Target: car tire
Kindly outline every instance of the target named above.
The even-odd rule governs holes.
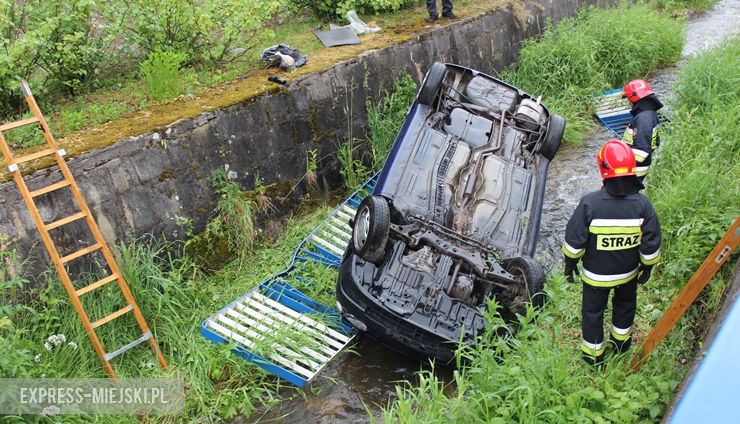
[[[433,102],[441,86],[446,74],[446,66],[439,62],[434,62],[428,72],[419,93],[417,98],[419,103],[426,105],[431,105]]]
[[[539,151],[540,154],[550,160],[554,158],[561,144],[564,133],[566,122],[562,116],[554,114],[550,118],[550,122],[542,145]]]
[[[388,240],[390,223],[390,209],[387,201],[383,196],[372,195],[363,199],[358,208],[354,220],[354,224],[352,230],[352,240],[351,245],[354,253],[362,259],[377,265],[381,263],[383,259],[386,245]]]
[[[516,280],[520,283],[517,288],[517,298],[512,303],[512,311],[521,315],[525,310],[524,304],[527,302],[531,303],[534,307],[538,308],[544,305],[546,297],[544,291],[544,286],[546,278],[544,269],[539,263],[529,256],[524,255],[507,260],[505,264],[505,269],[514,276]]]

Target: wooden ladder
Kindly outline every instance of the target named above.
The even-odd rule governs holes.
[[[146,341],[148,341],[163,368],[167,368],[167,363],[118,266],[94,219],[78,186],[64,159],[65,151],[58,146],[33,96],[27,83],[23,81],[20,88],[34,117],[0,125],[0,146],[6,162],[33,219],[43,242],[89,338],[109,377],[115,379],[116,375],[109,361]],[[97,320],[91,322],[80,300],[82,296],[116,280],[127,306]],[[141,337],[110,352],[105,351],[95,330],[108,322],[132,312],[141,332]],[[49,233],[52,229],[83,219],[85,220],[94,239],[94,243],[76,252],[60,257]],[[64,265],[70,261],[95,252],[101,252],[108,266],[109,275],[82,288],[76,289]],[[76,213],[50,223],[44,223],[40,213],[34,202],[34,198],[65,187],[69,188],[80,210]],[[63,177],[61,181],[33,191],[29,190],[18,165],[41,158],[46,156],[54,156]],[[2,132],[26,125],[38,124],[42,132],[47,145],[45,149],[19,158],[14,158]]]

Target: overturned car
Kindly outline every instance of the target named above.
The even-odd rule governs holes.
[[[373,193],[362,201],[352,222],[352,240],[342,260],[336,291],[339,309],[350,323],[392,348],[410,356],[435,358],[448,363],[453,357],[459,341],[471,344],[487,325],[481,312],[490,297],[495,297],[506,319],[524,311],[527,301],[538,307],[544,303],[545,270],[533,259],[540,223],[548,164],[559,148],[565,127],[565,119],[548,111],[538,100],[503,81],[459,65],[434,63],[428,72],[385,164]]]

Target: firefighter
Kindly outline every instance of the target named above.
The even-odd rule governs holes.
[[[658,218],[649,199],[638,191],[645,188],[635,172],[636,162],[632,149],[621,140],[609,140],[600,150],[596,158],[603,184],[602,189],[583,195],[566,227],[565,238],[562,250],[565,256],[565,276],[568,281],[573,282],[573,274],[578,273],[577,264],[582,259],[581,279],[583,283],[582,306],[582,350],[584,359],[591,364],[598,364],[603,360],[606,347],[603,330],[603,319],[610,292],[613,292],[611,338],[618,352],[625,352],[631,345],[631,331],[636,309],[637,286],[644,283],[649,279],[653,265],[660,260],[661,233]]]
[[[658,131],[660,122],[657,111],[664,106],[658,99],[647,82],[643,80],[632,80],[624,86],[623,96],[628,99],[632,108],[630,112],[633,117],[625,130],[622,140],[631,146],[636,160],[636,175],[642,181],[649,172],[652,159],[652,152],[660,143]]]

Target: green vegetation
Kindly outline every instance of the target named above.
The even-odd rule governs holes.
[[[504,324],[491,313],[487,318],[494,324],[475,347],[458,352],[458,358],[470,361],[454,373],[454,382],[443,382],[431,372],[422,373],[418,387],[410,386],[398,390],[399,400],[385,411],[385,422],[415,423],[420,422],[632,422],[657,421],[664,413],[693,356],[695,344],[701,338],[725,288],[729,271],[726,267],[704,292],[701,298],[637,374],[627,372],[630,354],[608,357],[603,369],[594,369],[581,362],[579,349],[580,331],[579,303],[580,287],[566,282],[561,275],[551,276],[547,286],[549,301],[541,312],[530,311],[520,319],[520,332],[507,338],[496,337],[496,327]],[[638,341],[655,325],[662,312],[725,232],[736,215],[740,190],[737,184],[739,143],[737,136],[740,119],[740,86],[738,76],[726,71],[740,66],[740,39],[734,39],[718,50],[706,53],[692,60],[679,75],[676,112],[666,131],[656,169],[651,172],[648,192],[661,220],[665,242],[662,247],[664,262],[658,266],[652,279],[641,290],[635,327]],[[449,396],[446,384],[454,384],[456,391]]]
[[[179,95],[181,90],[180,67],[186,58],[186,54],[169,51],[156,50],[151,52],[145,61],[140,64],[140,70],[147,86],[149,97],[154,100],[163,100]]]
[[[405,73],[395,81],[392,90],[386,93],[382,100],[378,104],[368,103],[368,129],[365,143],[360,143],[350,136],[347,141],[338,146],[338,157],[340,164],[340,173],[344,179],[346,188],[350,193],[360,187],[372,174],[381,168],[391,148],[404,121],[409,108],[416,96],[416,85],[410,75]]]
[[[621,86],[628,81],[675,62],[678,58],[683,44],[683,26],[681,20],[672,19],[668,14],[655,11],[653,6],[646,4],[624,5],[614,9],[586,9],[576,18],[560,22],[557,27],[549,26],[541,38],[526,41],[521,51],[519,60],[515,68],[502,74],[502,78],[534,95],[542,95],[544,104],[567,119],[565,139],[569,141],[579,141],[594,124],[588,112],[594,93]]]

